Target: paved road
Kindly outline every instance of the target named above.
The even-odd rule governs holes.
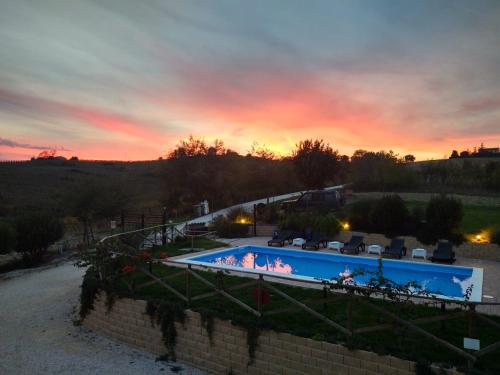
[[[307,190],[303,190],[305,191],[301,191],[265,198],[256,200],[244,203],[237,204],[211,213],[188,221],[187,223],[207,223],[211,221],[216,217],[221,215],[225,215],[233,209],[238,208],[242,208],[250,212],[252,211],[255,204],[265,203],[271,203],[287,199],[291,199],[299,196]],[[345,185],[338,185],[336,186],[326,187],[325,190],[330,190],[342,188]],[[180,224],[178,229],[180,229],[185,223]]]
[[[61,265],[33,272],[17,272],[12,278],[0,280],[0,374],[154,374],[174,374],[170,365],[163,362],[155,362],[155,356],[98,336],[83,327],[73,325],[74,313],[77,304],[83,272],[68,262]],[[182,370],[178,373],[188,375],[202,375],[200,371],[181,364]]]

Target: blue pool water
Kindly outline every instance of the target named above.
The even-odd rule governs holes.
[[[254,246],[248,245],[182,259],[180,262],[215,266],[221,268],[253,270],[253,271],[286,275],[291,278],[304,279],[338,279],[341,272],[345,274],[363,270],[366,274],[354,276],[354,281],[359,285],[366,284],[378,267],[378,260],[374,258],[336,254]],[[467,267],[452,266],[415,262],[384,259],[382,267],[384,277],[401,285],[411,282],[415,282],[428,292],[443,297],[462,299],[468,286],[472,285],[471,301],[480,301],[482,288],[482,269]]]

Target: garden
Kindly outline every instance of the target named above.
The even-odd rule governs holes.
[[[99,246],[95,252],[82,254],[80,265],[89,266],[82,286],[81,303],[81,315],[82,319],[91,311],[94,298],[99,291],[105,295],[108,309],[112,309],[114,301],[118,298],[126,297],[148,301],[146,313],[156,320],[163,333],[167,356],[175,358],[176,335],[174,322],[185,319],[184,310],[188,308],[201,314],[209,336],[214,317],[230,321],[247,329],[247,342],[250,358],[258,345],[259,332],[266,330],[285,332],[316,340],[342,344],[353,350],[360,349],[372,351],[382,355],[392,355],[417,362],[417,374],[427,374],[432,362],[445,368],[455,366],[462,370],[467,369],[469,362],[465,357],[433,338],[437,337],[461,349],[463,337],[480,337],[483,349],[499,340],[500,334],[491,326],[500,327],[500,318],[475,313],[471,315],[466,303],[449,305],[437,300],[420,303],[381,291],[380,284],[383,280],[383,275],[378,275],[370,292],[345,289],[340,292],[333,284],[326,284],[320,290],[281,284],[267,280],[262,284],[252,278],[233,276],[221,271],[180,268],[168,262],[168,258],[177,254],[189,241],[185,241],[138,252],[122,243],[116,243]],[[492,350],[475,360],[473,373],[496,374],[500,370],[495,351]],[[196,246],[214,247],[219,245],[214,240],[204,240]],[[353,334],[335,328],[330,322],[334,322]],[[410,325],[422,327],[429,335],[423,334]],[[306,305],[309,310],[299,307],[293,300]],[[382,292],[383,297],[368,298]],[[250,310],[258,311],[262,314],[258,317]],[[405,322],[394,321],[394,316]]]

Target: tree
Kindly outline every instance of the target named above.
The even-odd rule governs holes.
[[[15,227],[8,222],[0,221],[0,254],[5,254],[11,251],[15,250],[17,241],[17,233]]]
[[[355,189],[369,191],[393,191],[397,189],[413,188],[417,185],[416,171],[401,161],[395,153],[391,151],[387,152],[384,151],[374,152],[362,150],[357,150],[351,158],[350,173],[353,184]]]
[[[434,242],[440,239],[456,240],[459,236],[459,230],[463,214],[463,209],[461,201],[457,199],[443,195],[439,195],[431,198],[427,205],[426,212],[426,227],[425,229],[430,240]]]
[[[395,194],[382,197],[381,199],[376,202],[371,213],[371,221],[375,230],[376,231],[390,237],[403,234],[409,219],[409,212],[402,198],[398,195]]]
[[[64,232],[64,228],[60,219],[48,213],[33,213],[19,217],[16,224],[17,234],[17,250],[22,253],[24,259],[27,264],[35,264],[41,261],[49,246],[61,238]]]
[[[339,156],[338,152],[333,150],[331,146],[327,143],[326,144],[321,140],[317,140],[307,139],[299,143],[293,154],[293,161],[296,173],[298,177],[308,189],[319,189],[324,188],[326,183],[333,180],[336,176],[339,169]]]
[[[111,219],[115,217],[126,204],[128,200],[128,194],[121,185],[116,182],[93,181],[93,182],[80,186],[72,190],[66,199],[69,210],[69,214],[77,218],[83,226],[83,242],[87,244],[94,240],[93,229],[93,225],[96,220]]]
[[[459,156],[458,152],[456,151],[458,150],[453,150],[451,154],[450,159],[453,158],[458,158]]]
[[[414,155],[410,154],[404,156],[404,162],[409,163],[414,162],[416,159]]]
[[[460,153],[460,158],[465,158],[470,157],[470,155],[469,151],[463,151],[461,152]]]

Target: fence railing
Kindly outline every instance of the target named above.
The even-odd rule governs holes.
[[[442,314],[411,319],[406,319],[396,314],[380,304],[375,303],[376,299],[385,296],[379,292],[367,293],[366,287],[349,285],[344,285],[332,288],[331,283],[323,280],[315,280],[295,279],[294,287],[323,289],[323,298],[300,300],[287,293],[278,285],[289,284],[293,278],[254,270],[222,271],[223,267],[193,264],[188,261],[178,262],[173,260],[151,259],[148,267],[139,267],[138,270],[150,280],[134,287],[134,292],[153,284],[159,285],[179,298],[188,307],[195,301],[220,296],[239,306],[256,317],[269,316],[299,311],[303,311],[349,337],[389,330],[395,331],[398,327],[404,327],[422,336],[455,353],[468,361],[470,367],[479,358],[500,348],[500,324],[488,317],[476,311],[477,306],[488,305],[500,305],[496,302],[485,302],[457,301],[432,296],[412,295],[410,299],[416,302],[424,302],[441,305]],[[499,332],[499,340],[475,352],[470,352],[438,336],[422,327],[429,323],[442,322],[467,317],[467,330],[469,337],[476,337],[476,322],[480,320]],[[353,309],[354,301],[384,317],[388,321],[385,323],[353,328]],[[342,298],[346,303],[346,320],[343,324],[310,307],[319,304],[326,305]],[[289,302],[290,306],[277,308],[273,310],[264,310],[263,293],[265,289]],[[252,305],[235,296],[231,292],[253,286],[257,288],[257,301]],[[179,268],[179,271],[165,276],[156,275],[151,265],[155,263]],[[237,275],[251,280],[232,286],[225,286],[224,277]],[[192,280],[198,280],[212,291],[193,295]],[[172,279],[185,278],[185,288],[181,291],[172,284]],[[216,271],[217,283],[211,282],[200,271]],[[447,312],[446,306],[461,307],[462,311]],[[122,236],[122,233],[104,238],[101,243],[105,244],[109,239]],[[191,233],[191,238],[208,234],[204,233]],[[165,228],[165,225],[146,229]],[[141,234],[142,230],[132,231]],[[187,233],[178,231],[184,235]]]

